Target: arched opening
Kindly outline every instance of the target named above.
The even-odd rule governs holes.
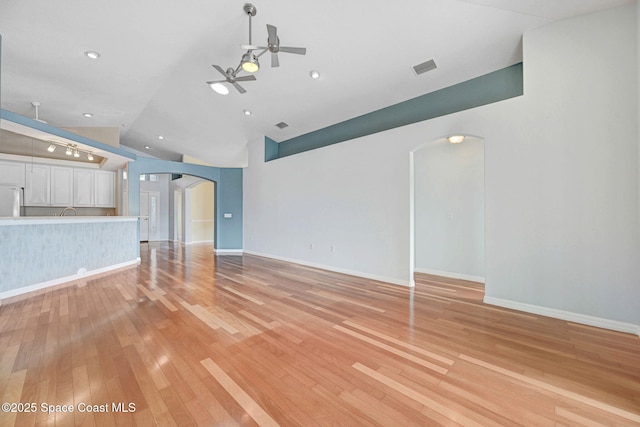
[[[209,243],[213,245],[215,233],[215,182],[202,178],[190,175],[181,175],[161,173],[147,173],[139,175],[140,195],[140,223],[139,240],[143,242],[164,241],[173,241],[187,244],[194,243]]]
[[[485,254],[484,203],[484,139],[467,135],[462,143],[451,144],[445,136],[423,144],[410,152],[410,275],[411,286],[415,285],[415,273],[424,273],[479,282],[484,283]]]
[[[171,182],[172,202],[172,240],[187,244],[194,243],[202,243],[213,244],[215,240],[215,215],[216,211],[215,196],[215,182],[188,175],[183,176]]]

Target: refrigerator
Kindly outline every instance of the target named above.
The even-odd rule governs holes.
[[[0,184],[0,217],[18,217],[24,215],[24,204],[23,199],[24,188],[20,186],[14,185]]]

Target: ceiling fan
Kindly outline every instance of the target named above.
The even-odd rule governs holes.
[[[279,63],[278,52],[291,53],[301,55],[306,55],[306,48],[298,47],[288,47],[280,46],[280,40],[277,34],[277,27],[267,24],[268,39],[267,40],[267,46],[258,46],[252,44],[252,23],[251,18],[256,15],[257,11],[254,5],[247,3],[243,9],[249,17],[249,44],[240,46],[247,51],[242,56],[240,63],[236,69],[229,68],[225,71],[217,65],[213,65],[225,78],[225,80],[211,81],[206,83],[216,92],[225,95],[229,93],[228,88],[222,83],[230,83],[242,94],[247,91],[236,82],[241,81],[251,81],[257,79],[253,76],[237,76],[237,72],[243,71],[254,73],[258,71],[260,66],[258,58],[267,52],[271,52],[271,67],[279,67]],[[260,51],[257,55],[253,51]]]
[[[238,92],[242,94],[247,92],[241,85],[236,82],[241,81],[255,81],[256,79],[255,75],[242,76],[238,77],[237,73],[240,69],[240,65],[237,69],[229,68],[225,71],[219,66],[214,64],[213,67],[225,77],[225,80],[210,81],[206,82],[212,89],[218,93],[225,95],[229,92],[228,88],[221,84],[225,82],[229,83],[235,87]]]
[[[247,50],[247,54],[243,55],[243,60],[242,64],[244,65],[245,56],[249,55],[250,60],[253,50],[263,50],[257,55],[253,55],[256,60],[256,66],[254,72],[258,70],[257,58],[261,56],[268,51],[271,52],[271,63],[272,67],[278,67],[279,65],[278,52],[290,53],[302,55],[306,55],[306,48],[296,47],[288,47],[280,46],[280,40],[277,34],[277,27],[269,24],[266,25],[268,34],[267,46],[258,46],[252,44],[252,33],[251,18],[256,15],[257,9],[252,4],[248,3],[244,5],[244,10],[249,17],[249,45],[241,45],[242,48]],[[248,70],[243,66],[244,71],[252,72]]]

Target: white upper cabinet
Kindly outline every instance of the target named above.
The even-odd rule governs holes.
[[[73,206],[78,207],[90,207],[95,206],[95,171],[90,169],[82,169],[76,168],[74,171],[74,197]]]
[[[116,175],[115,171],[109,171],[40,164],[31,164],[17,163],[22,167],[25,192],[24,206],[86,207],[102,207],[111,208],[116,207]],[[0,162],[0,173],[5,172],[4,164],[13,162]],[[17,168],[16,176],[20,176],[20,169]],[[5,177],[2,173],[0,177]],[[13,184],[21,184],[17,182]]]
[[[16,185],[21,187],[25,187],[25,163],[6,161],[0,161],[0,184]]]
[[[69,167],[51,166],[51,206],[57,206],[66,207],[73,206],[73,168]]]
[[[115,180],[116,174],[112,171],[95,170],[95,207],[116,207],[115,186]]]
[[[24,202],[25,206],[50,206],[50,166],[39,164],[30,164],[25,169],[25,200]]]

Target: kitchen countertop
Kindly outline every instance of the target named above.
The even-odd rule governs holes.
[[[0,217],[0,226],[19,225],[34,225],[51,224],[80,223],[120,222],[133,221],[138,220],[139,216],[29,216],[27,217],[23,216],[21,217]]]

